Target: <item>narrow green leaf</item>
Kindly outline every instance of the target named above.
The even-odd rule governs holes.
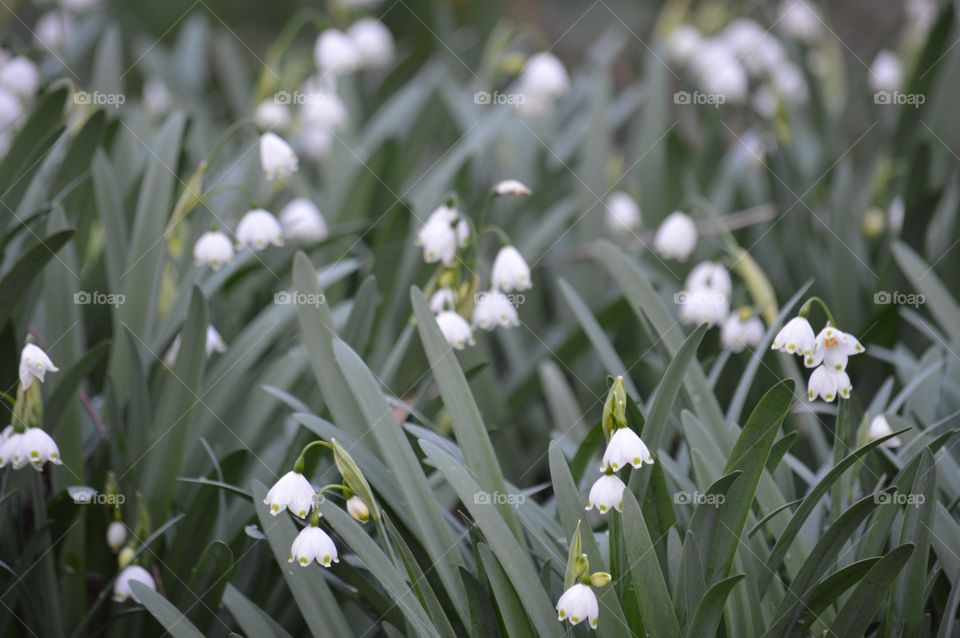
[[[913,553],[914,547],[908,544],[899,546],[880,559],[864,577],[856,589],[840,610],[830,628],[831,632],[838,636],[863,636],[880,608],[887,600],[886,594]]]
[[[719,581],[709,588],[703,598],[697,606],[685,635],[691,638],[716,635],[723,609],[729,594],[733,589],[746,575],[738,574]]]
[[[165,598],[151,588],[137,581],[131,581],[130,585],[133,593],[156,620],[175,638],[203,638],[203,634],[188,620],[184,614]]]

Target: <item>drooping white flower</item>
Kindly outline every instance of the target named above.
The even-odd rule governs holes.
[[[38,44],[48,50],[55,51],[59,50],[71,39],[73,32],[73,20],[70,15],[64,12],[53,10],[45,13],[39,18],[34,28],[34,36]]]
[[[829,368],[836,370],[845,370],[849,357],[864,352],[864,348],[854,336],[831,326],[825,326],[816,337],[815,346],[815,351],[811,354],[804,356],[804,362],[808,369],[822,364]]]
[[[662,257],[679,261],[685,261],[696,247],[698,237],[696,227],[692,219],[681,211],[675,211],[664,220],[656,232],[654,240],[654,248]]]
[[[685,64],[689,62],[694,53],[703,41],[703,37],[697,28],[688,24],[681,24],[668,34],[665,41],[665,46],[667,55],[670,60],[680,64]]]
[[[19,367],[19,376],[22,387],[27,390],[35,379],[44,382],[46,372],[57,372],[59,370],[52,362],[48,355],[40,348],[34,344],[29,343],[22,349]]]
[[[788,35],[805,44],[814,44],[820,37],[823,30],[823,25],[818,12],[812,5],[805,0],[783,0],[781,4],[781,15],[778,23]]]
[[[432,294],[430,301],[430,307],[434,314],[438,314],[442,312],[455,310],[457,298],[455,291],[448,287],[442,287]]]
[[[205,354],[208,358],[214,352],[223,353],[227,351],[227,346],[222,337],[213,325],[207,325],[205,341]],[[166,354],[163,361],[165,366],[172,368],[175,364],[182,342],[182,337],[178,333]]]
[[[325,567],[330,567],[332,563],[339,562],[337,549],[332,539],[319,527],[309,525],[303,528],[293,542],[288,562],[295,562],[303,567],[308,566],[313,560]]]
[[[792,319],[778,332],[773,341],[771,349],[790,354],[797,354],[805,357],[812,356],[816,349],[816,338],[809,322],[806,318],[798,316]]]
[[[213,270],[217,270],[225,264],[232,262],[235,254],[233,244],[227,235],[219,231],[207,231],[200,236],[194,246],[194,260],[197,265],[209,265]]]
[[[276,516],[285,508],[302,519],[308,515],[313,505],[315,491],[304,475],[290,470],[276,482],[267,493],[263,502],[270,507],[270,513]]]
[[[500,249],[493,263],[491,277],[493,288],[507,292],[528,290],[532,287],[530,268],[518,250],[513,245],[507,245]]]
[[[13,432],[0,443],[0,469],[9,465],[14,466],[14,459],[17,455],[23,434],[21,433]]]
[[[596,629],[598,621],[598,601],[591,587],[582,583],[575,583],[562,594],[556,606],[558,614],[558,620],[562,622],[568,620],[573,626],[584,620],[587,620],[592,628]]]
[[[868,431],[868,436],[870,440],[875,440],[890,435],[893,431],[884,415],[880,413],[871,420]],[[898,448],[902,443],[899,437],[893,437],[880,444],[884,447],[891,448]]]
[[[352,39],[359,54],[359,67],[366,68],[378,68],[388,65],[394,55],[394,39],[388,28],[381,22],[373,18],[361,18],[352,24],[347,31],[347,35]]]
[[[292,199],[282,210],[280,216],[280,222],[284,238],[295,241],[310,243],[322,241],[329,235],[326,222],[318,207],[310,199],[303,197]]]
[[[133,591],[130,585],[132,581],[140,582],[151,589],[156,590],[156,585],[154,580],[150,573],[140,565],[128,565],[122,569],[114,585],[113,593],[112,597],[115,602],[122,602],[132,598],[137,604],[141,602]]]
[[[894,92],[901,88],[903,80],[903,66],[899,56],[892,52],[887,50],[882,50],[876,56],[869,69],[871,86],[878,91]]]
[[[258,128],[265,130],[285,131],[291,123],[291,115],[288,107],[284,104],[280,103],[274,99],[267,99],[258,104],[254,111],[253,119]]]
[[[725,101],[740,103],[746,98],[749,86],[749,79],[743,65],[727,42],[720,38],[713,38],[703,42],[695,51],[690,61],[690,65],[702,89],[709,94],[723,96]]]
[[[625,192],[614,192],[608,197],[606,205],[606,222],[608,226],[615,234],[624,235],[631,233],[639,226],[641,219],[641,212],[635,200]]]
[[[606,471],[610,470],[617,471],[628,464],[640,469],[643,463],[653,464],[654,460],[647,447],[636,433],[630,427],[621,427],[614,431],[607,445],[601,464],[601,470]]]
[[[521,93],[530,94],[555,99],[565,94],[569,89],[570,83],[568,74],[563,64],[554,55],[545,52],[532,55],[527,61],[522,72],[520,79]]]
[[[729,296],[732,290],[732,283],[727,269],[721,264],[710,261],[704,261],[696,265],[687,277],[683,291],[676,296],[680,306],[680,317],[683,322],[694,324],[706,323],[711,326],[722,323],[727,317],[729,310]]]
[[[299,149],[309,159],[315,162],[321,162],[327,159],[333,147],[335,139],[333,132],[329,129],[312,126],[308,126],[299,129],[295,139]]]
[[[690,271],[685,283],[685,289],[690,290],[707,289],[728,296],[732,291],[732,282],[727,268],[717,262],[707,260],[699,263]]]
[[[106,541],[111,550],[115,553],[120,551],[127,539],[127,533],[126,526],[120,521],[112,521],[107,528]]]
[[[588,499],[588,505],[585,509],[589,511],[595,507],[599,512],[604,514],[615,508],[618,511],[622,511],[622,493],[626,486],[620,478],[613,474],[604,474],[597,480],[591,488]]]
[[[755,21],[747,18],[737,18],[730,23],[721,31],[721,36],[753,77],[772,71],[786,59],[786,53],[781,43]]]
[[[498,182],[495,186],[493,191],[494,195],[499,196],[507,195],[528,196],[532,195],[532,190],[520,181],[513,179],[508,179]]]
[[[155,77],[151,77],[144,82],[143,91],[143,104],[147,112],[155,116],[159,116],[168,112],[171,108],[173,99],[166,84],[162,79]]]
[[[357,69],[361,61],[361,54],[354,40],[339,30],[330,28],[323,31],[317,38],[314,49],[314,58],[318,69],[325,74],[340,75],[350,73]]]
[[[806,103],[808,96],[808,90],[807,83],[800,69],[791,63],[784,63],[777,66],[771,74],[770,78],[776,94],[788,104],[796,106]]]
[[[298,169],[298,160],[290,145],[274,133],[267,132],[261,136],[259,145],[261,166],[265,177],[268,181],[283,180],[294,174]]]
[[[55,465],[62,465],[58,447],[53,439],[40,428],[28,428],[20,437],[17,445],[13,452],[12,463],[15,470],[30,464],[36,471],[42,471],[45,464],[49,462]]]
[[[354,495],[347,500],[346,507],[348,514],[355,520],[362,523],[366,523],[369,519],[370,514],[369,509],[364,501],[359,497]]]
[[[750,100],[750,106],[762,117],[766,119],[772,118],[776,115],[779,104],[779,99],[776,92],[769,84],[761,84],[754,92]]]
[[[466,345],[475,345],[472,329],[469,324],[463,317],[456,313],[451,311],[445,311],[436,315],[436,321],[445,339],[451,347],[458,350],[463,349]]]
[[[473,325],[484,330],[492,330],[498,326],[513,327],[520,325],[517,309],[505,294],[497,290],[478,293],[472,316]]]
[[[38,90],[40,83],[39,72],[35,63],[23,56],[18,56],[0,65],[0,86],[23,98],[32,97]]]
[[[452,266],[455,260],[458,243],[457,233],[450,221],[444,219],[431,217],[418,232],[416,240],[417,245],[421,246],[423,251],[423,258],[426,263],[432,263],[441,262],[445,265]]]
[[[754,315],[744,318],[740,312],[733,312],[721,326],[721,343],[724,348],[738,353],[748,347],[753,348],[757,346],[764,336],[764,327],[760,318]]]
[[[849,398],[852,388],[849,377],[844,370],[837,370],[821,365],[813,371],[808,382],[808,399],[812,401],[819,397],[831,403],[837,395],[845,399]]]
[[[329,85],[324,79],[314,79],[305,83],[303,90],[306,95],[306,99],[300,107],[299,114],[304,127],[318,127],[332,133],[341,130],[346,127],[349,121],[349,114],[346,106],[337,93],[334,86]]]
[[[241,220],[236,229],[237,243],[238,248],[248,246],[257,251],[261,250],[272,244],[276,246],[283,245],[283,232],[279,222],[271,213],[263,209],[255,209],[247,212]]]

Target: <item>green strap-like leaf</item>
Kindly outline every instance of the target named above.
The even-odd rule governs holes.
[[[203,638],[203,633],[189,621],[183,613],[159,593],[142,583],[135,581],[130,581],[131,590],[150,613],[174,638]]]

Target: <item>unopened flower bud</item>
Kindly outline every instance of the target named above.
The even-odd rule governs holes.
[[[610,574],[605,572],[594,572],[590,577],[590,582],[592,586],[597,587],[602,587],[606,586],[611,582],[612,578]]]
[[[112,521],[108,527],[106,537],[107,543],[108,545],[114,553],[119,552],[126,541],[127,535],[126,528],[122,522],[118,521]]]
[[[351,517],[357,521],[364,524],[369,520],[370,514],[368,507],[359,497],[355,496],[349,498],[346,504],[347,510]]]
[[[131,547],[127,546],[122,549],[119,553],[118,558],[118,565],[122,568],[128,566],[135,556],[135,552]]]

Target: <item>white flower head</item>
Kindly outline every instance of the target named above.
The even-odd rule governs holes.
[[[274,133],[268,132],[261,136],[259,148],[261,165],[265,178],[269,181],[283,180],[294,174],[298,169],[298,159],[291,147],[284,140]]]
[[[723,29],[721,36],[742,62],[751,76],[757,76],[771,72],[786,59],[786,51],[781,43],[755,21],[745,18],[738,18],[731,22]]]
[[[279,246],[283,244],[283,232],[279,222],[271,213],[263,209],[255,209],[247,212],[238,224],[236,232],[238,249],[248,245],[256,251],[264,249],[269,245]]]
[[[586,619],[592,628],[596,629],[598,621],[598,601],[595,594],[590,586],[582,583],[575,583],[562,594],[556,606],[559,621],[568,620],[572,625],[576,625]]]
[[[675,211],[666,218],[657,230],[654,240],[654,248],[662,257],[679,261],[686,261],[696,246],[698,237],[696,227],[692,219],[687,215],[679,211]]]
[[[19,449],[20,441],[24,435],[20,433],[10,432],[0,443],[0,469],[9,465],[13,465],[15,456]],[[5,428],[4,433],[8,432]]]
[[[808,96],[808,87],[802,72],[798,67],[790,63],[784,63],[777,66],[771,74],[771,82],[776,94],[789,105],[800,105],[806,103]]]
[[[291,200],[280,212],[280,222],[284,238],[305,243],[314,243],[324,240],[328,235],[328,230],[326,222],[318,207],[308,198],[301,197]]]
[[[788,35],[805,44],[813,44],[820,38],[824,26],[817,10],[806,0],[784,0],[781,4],[781,15],[778,23]]]
[[[668,58],[677,63],[682,64],[689,62],[697,48],[700,46],[703,40],[703,36],[697,28],[688,24],[681,24],[668,34],[665,41],[665,45]]]
[[[194,246],[194,260],[197,265],[209,265],[213,270],[217,270],[225,264],[232,262],[235,254],[233,244],[227,235],[219,231],[207,231],[200,236]]]
[[[39,45],[52,51],[60,50],[73,35],[73,18],[68,14],[61,11],[52,10],[45,13],[39,18],[34,28],[34,36]]]
[[[591,488],[588,499],[588,505],[585,509],[589,511],[595,508],[604,515],[612,509],[622,512],[622,494],[626,486],[620,478],[613,474],[604,474],[597,480]]]
[[[263,502],[270,507],[270,513],[276,516],[285,508],[295,515],[302,519],[308,515],[313,505],[315,494],[314,489],[304,475],[290,470],[276,482],[267,493]]]
[[[295,140],[299,148],[307,158],[315,162],[321,162],[328,158],[335,140],[334,133],[326,128],[308,126],[297,131]]]
[[[740,352],[748,347],[753,348],[757,346],[764,336],[764,326],[760,318],[754,315],[745,318],[738,312],[733,312],[722,325],[720,337],[722,346],[726,349],[735,352]]]
[[[845,370],[850,356],[864,352],[864,346],[853,336],[831,326],[825,326],[817,336],[815,342],[815,352],[804,355],[804,362],[807,368],[812,368],[822,364],[831,369],[839,371]]]
[[[28,428],[19,438],[17,446],[13,449],[12,462],[14,469],[19,469],[29,464],[37,471],[42,471],[44,466],[48,462],[58,466],[62,464],[58,447],[53,439],[40,428]]]
[[[808,382],[808,398],[811,402],[819,396],[828,402],[832,402],[838,395],[845,399],[849,398],[852,388],[849,377],[844,370],[837,370],[821,365],[813,371]]]
[[[520,181],[513,179],[508,179],[498,182],[495,186],[493,190],[494,195],[499,196],[507,195],[526,196],[532,195],[532,190]]]
[[[654,460],[647,447],[636,433],[630,427],[621,427],[614,431],[607,445],[601,464],[601,470],[606,471],[617,471],[627,465],[631,465],[635,468],[640,468],[643,463],[653,464]]]
[[[778,332],[773,341],[771,349],[785,353],[801,355],[805,357],[813,355],[816,349],[816,339],[812,327],[806,318],[798,316],[792,319]]]
[[[436,315],[436,321],[444,337],[449,345],[453,348],[459,350],[468,345],[474,346],[475,342],[472,329],[467,321],[463,317],[456,313],[451,311],[444,311]]]
[[[166,84],[162,79],[155,77],[151,77],[144,82],[143,91],[143,101],[144,107],[148,113],[158,116],[166,113],[170,110],[173,99]]]
[[[890,435],[893,431],[884,415],[880,413],[871,420],[868,431],[868,436],[870,440],[875,440]],[[900,447],[902,441],[897,437],[892,437],[881,444],[883,447],[892,448]]]
[[[528,290],[532,287],[530,268],[518,250],[511,244],[500,249],[493,263],[491,276],[493,288],[507,292]]]
[[[120,521],[112,521],[107,528],[106,539],[107,544],[114,553],[118,553],[125,543],[127,538],[127,530],[125,525]]]
[[[741,102],[746,98],[749,86],[749,80],[746,70],[735,52],[723,38],[713,38],[703,42],[695,51],[690,63],[693,72],[704,91],[723,96],[724,100],[737,103]]]
[[[525,65],[520,78],[521,92],[552,99],[556,99],[568,92],[570,84],[569,75],[560,60],[550,53],[539,53],[530,56]]]
[[[325,567],[330,567],[332,563],[339,563],[337,548],[329,535],[320,528],[312,525],[308,525],[302,529],[292,544],[288,562],[295,562],[304,568],[314,561]]]
[[[265,130],[272,130],[283,131],[287,129],[291,122],[291,116],[289,108],[285,105],[276,100],[271,98],[261,102],[254,110],[253,119],[258,128]]]
[[[307,96],[299,111],[302,124],[305,128],[317,127],[332,133],[346,127],[349,121],[349,115],[347,107],[336,92],[335,86],[331,86],[323,79],[312,79],[304,84],[303,91]]]
[[[434,263],[441,262],[447,266],[452,266],[455,261],[458,244],[458,237],[457,232],[448,219],[432,215],[418,232],[416,240],[417,245],[421,246],[423,251],[423,258],[426,263]]]
[[[370,514],[369,509],[365,502],[358,496],[355,495],[347,500],[346,507],[348,514],[355,520],[362,523],[366,523],[369,519]]]
[[[455,291],[448,287],[439,288],[431,297],[430,302],[431,310],[436,314],[446,311],[450,311],[455,310],[457,298]]]
[[[137,604],[141,602],[131,588],[130,583],[134,581],[142,583],[146,586],[155,591],[156,587],[155,581],[149,572],[141,566],[137,565],[128,565],[122,569],[114,585],[113,594],[113,600],[116,602],[122,602],[132,598]]]
[[[614,192],[608,197],[606,205],[606,222],[611,231],[619,235],[625,235],[632,232],[639,226],[641,219],[641,214],[638,204],[631,196],[623,192]]]
[[[709,290],[725,296],[732,293],[732,282],[727,268],[720,263],[707,260],[699,263],[692,269],[687,278],[684,286],[686,290]]]
[[[386,66],[394,57],[394,39],[388,28],[381,22],[373,18],[361,18],[352,24],[347,31],[347,36],[352,39],[358,53],[358,66],[365,68],[378,68]]]
[[[876,56],[869,69],[871,86],[878,91],[894,92],[901,88],[903,81],[903,65],[898,55],[888,50],[882,50]]]
[[[351,37],[336,29],[330,29],[323,31],[317,38],[314,49],[314,59],[319,70],[325,74],[340,75],[350,73],[356,70],[361,62],[361,54],[356,43]]]
[[[481,329],[490,331],[498,326],[507,327],[515,327],[520,325],[517,309],[505,294],[497,290],[478,293],[472,316],[473,325]]]
[[[43,383],[47,372],[55,372],[59,371],[45,352],[35,344],[29,343],[22,349],[19,367],[19,375],[21,384],[25,391],[30,386],[34,380],[38,380]]]
[[[23,98],[32,97],[40,87],[40,77],[36,64],[24,56],[18,56],[0,65],[0,86]]]

